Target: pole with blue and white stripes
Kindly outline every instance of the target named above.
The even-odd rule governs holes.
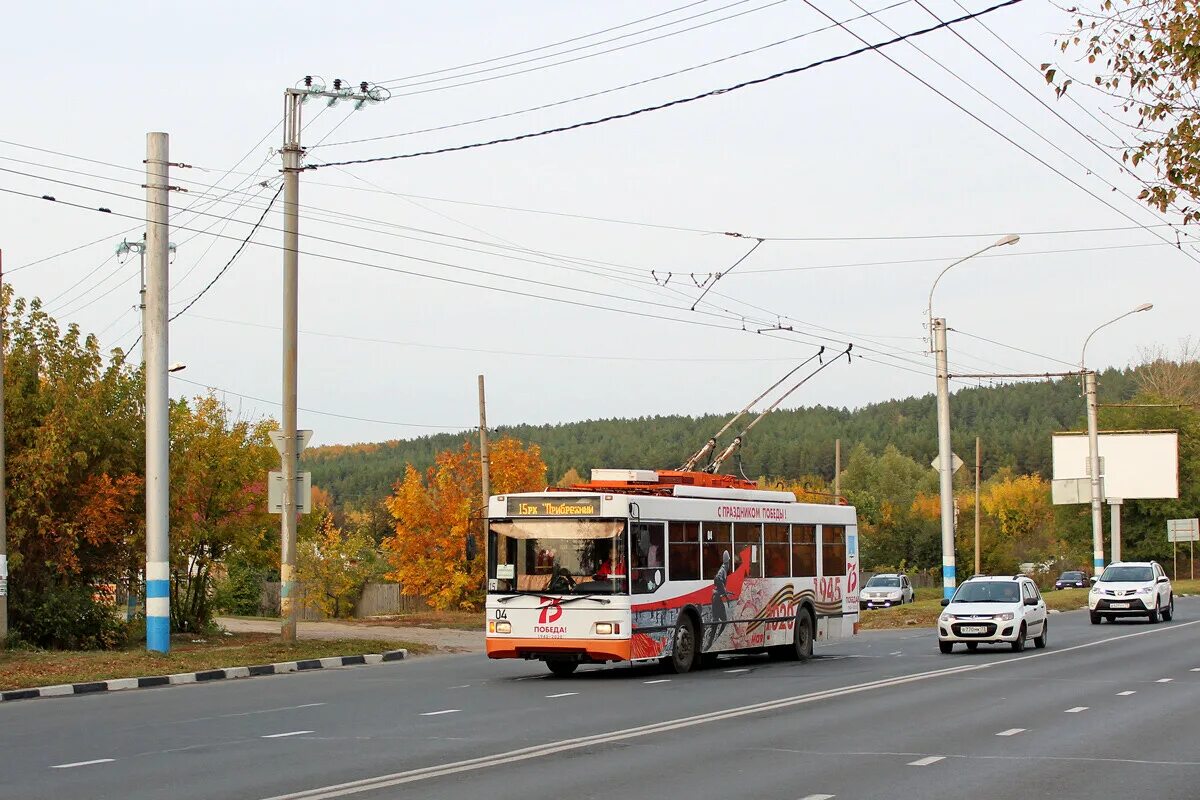
[[[147,651],[169,652],[170,638],[169,532],[169,453],[168,342],[169,170],[168,133],[152,132],[147,134],[146,178],[146,291],[143,346],[146,399],[146,483],[146,621]]]
[[[949,399],[949,374],[945,318],[933,318],[931,322],[936,365],[937,395],[937,424],[939,447],[938,463],[940,483],[941,530],[944,598],[953,597],[956,585],[955,536],[955,522],[953,488],[953,454],[952,450]]]

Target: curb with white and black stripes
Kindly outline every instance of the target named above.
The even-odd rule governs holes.
[[[330,657],[250,666],[231,667],[168,675],[124,678],[14,690],[0,692],[0,702],[48,697],[56,697],[206,682],[210,681],[275,675],[329,668],[369,665],[404,660],[408,655],[408,650],[400,649],[378,654],[368,654]]]

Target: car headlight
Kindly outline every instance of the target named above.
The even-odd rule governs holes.
[[[1010,621],[1014,619],[1014,612],[1005,612],[1000,614],[996,615],[995,619],[1002,621]]]
[[[947,613],[942,613],[939,618],[939,622],[948,623],[954,621],[955,619],[954,615]]]
[[[1149,594],[1155,591],[1156,587],[1152,586],[1145,586],[1137,589],[1137,594]]]
[[[1093,594],[1097,595],[1101,593],[1100,589],[1094,586],[1089,589],[1089,594]]]

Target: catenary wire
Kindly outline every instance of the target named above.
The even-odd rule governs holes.
[[[324,167],[385,162],[474,149],[563,133],[662,110],[762,84],[875,51],[917,37],[1018,4],[1024,0],[1004,0],[986,8],[924,28],[915,30],[890,40],[874,44],[868,44],[850,51],[814,61],[804,65],[698,94],[603,117],[548,129],[485,141],[408,153],[312,164],[307,168],[312,169]]]

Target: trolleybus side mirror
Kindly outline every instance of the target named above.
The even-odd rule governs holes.
[[[466,538],[465,552],[466,560],[469,563],[473,561],[477,554],[477,544],[474,534],[468,534]]]

